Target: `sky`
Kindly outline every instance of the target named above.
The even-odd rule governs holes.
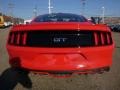
[[[83,9],[81,1],[83,0],[51,0],[51,4],[53,7],[52,12],[55,13],[69,13],[82,14],[83,12],[84,16],[88,17],[93,16],[101,16],[103,11],[102,7],[104,7],[105,12],[105,16],[120,16],[120,0],[85,0],[85,4],[86,3],[84,7],[84,12]],[[10,15],[10,11],[11,12],[8,5],[11,1],[14,5],[12,12],[15,17],[19,17],[21,18],[28,19],[34,17],[34,15],[33,11],[36,6],[37,8],[37,15],[45,14],[48,13],[48,0],[0,0],[0,12],[2,12],[8,15]]]

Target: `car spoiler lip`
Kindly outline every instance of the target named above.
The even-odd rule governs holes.
[[[23,31],[38,30],[91,30],[106,31],[110,31],[109,27],[105,26],[107,25],[99,24],[93,24],[89,22],[79,22],[81,23],[77,22],[67,22],[69,23],[65,22],[56,22],[58,23],[54,22],[45,22],[43,23],[33,23],[25,25],[17,25],[13,26],[11,30],[14,31]]]

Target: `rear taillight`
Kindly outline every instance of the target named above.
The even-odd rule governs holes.
[[[16,45],[21,46],[27,45],[26,44],[27,33],[25,32],[11,32],[9,36],[8,43],[12,45]]]
[[[74,31],[70,30],[69,31],[63,30],[50,30],[40,31],[42,30],[38,31],[34,30],[35,31],[18,31],[10,32],[8,42],[8,44],[17,46],[21,46],[36,47],[43,47],[62,48],[62,47],[66,48],[69,47],[67,48],[83,47],[91,47],[102,46],[111,45],[113,43],[111,34],[110,32],[102,31],[94,31],[90,30],[92,31],[82,30],[79,31],[73,30]]]
[[[99,46],[110,45],[113,43],[112,40],[111,33],[109,32],[104,32],[98,31],[100,32],[94,32],[95,46]]]

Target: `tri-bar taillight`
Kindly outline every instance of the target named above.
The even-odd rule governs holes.
[[[9,35],[8,43],[12,45],[15,45],[22,46],[26,45],[27,32],[20,32],[16,31],[18,32],[11,32]]]
[[[36,30],[32,31],[14,31],[10,32],[8,42],[9,45],[20,46],[35,47],[39,47],[56,48],[64,48],[65,46],[65,48],[69,47],[67,48],[84,47],[90,47],[103,46],[112,45],[113,42],[112,39],[111,33],[106,31],[101,31],[85,30],[78,30],[80,31],[76,30],[43,30],[45,31],[41,30]],[[55,40],[56,38],[56,42]]]

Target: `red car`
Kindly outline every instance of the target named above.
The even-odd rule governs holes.
[[[55,75],[55,76],[60,75],[66,76],[67,75],[78,74],[99,73],[100,73],[104,71],[108,71],[112,63],[112,57],[114,46],[110,29],[105,25],[96,24],[92,24],[94,23],[88,21],[85,17],[78,15],[74,14],[62,13],[52,13],[54,14],[49,14],[41,15],[35,18],[30,24],[13,26],[10,32],[8,39],[7,48],[9,56],[9,62],[11,66],[15,68],[19,68],[44,74]]]

